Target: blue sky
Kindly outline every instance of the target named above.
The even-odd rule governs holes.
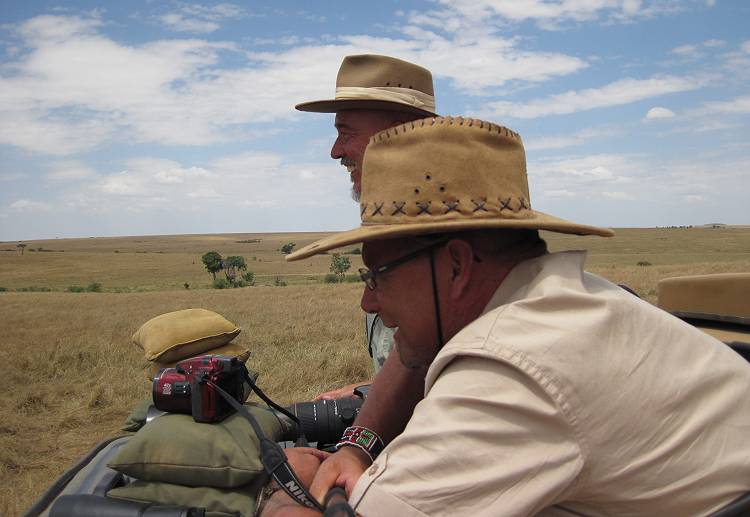
[[[532,207],[577,222],[616,227],[634,227],[714,223],[750,224],[750,3],[739,0],[492,0],[344,2],[61,2],[1,0],[0,21],[0,240],[116,235],[341,230],[358,225],[358,209],[350,198],[348,174],[328,153],[335,136],[332,115],[295,112],[295,103],[332,97],[340,60],[347,54],[381,53],[416,62],[432,70],[439,114],[471,115],[518,130],[526,144]]]

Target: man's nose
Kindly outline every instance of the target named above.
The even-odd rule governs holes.
[[[330,155],[334,159],[341,159],[344,155],[340,137],[337,137],[331,149]]]
[[[379,311],[379,307],[377,303],[377,297],[375,291],[370,289],[365,285],[363,292],[361,302],[361,307],[364,312],[369,313],[376,313]]]

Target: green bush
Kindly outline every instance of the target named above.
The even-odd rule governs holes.
[[[21,292],[48,292],[52,291],[52,289],[48,287],[43,287],[32,286],[28,287],[24,287],[16,289],[16,291]]]
[[[640,261],[636,264],[639,266],[651,266],[652,264],[650,262],[646,261]]]
[[[97,282],[92,282],[86,287],[86,291],[89,292],[102,292],[102,284]]]
[[[354,255],[361,255],[361,249],[359,248],[355,248],[344,253]]]
[[[254,276],[253,272],[248,270],[243,274],[242,275],[242,280],[247,283],[245,284],[251,286],[255,284]]]
[[[359,274],[350,274],[345,276],[345,281],[348,283],[354,283],[362,281],[359,275]]]
[[[339,283],[339,276],[333,273],[330,273],[325,275],[324,280],[325,283]]]
[[[5,292],[9,290],[5,287],[0,287],[0,292]]]
[[[86,288],[81,286],[69,286],[67,289],[68,292],[75,292],[73,293],[85,292],[86,290]]]
[[[277,286],[282,287],[287,286],[287,282],[281,277],[277,276],[274,280],[274,285]]]
[[[229,281],[225,278],[218,278],[213,281],[212,287],[216,289],[227,289],[231,287]]]

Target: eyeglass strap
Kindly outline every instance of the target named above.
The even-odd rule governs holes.
[[[438,350],[442,349],[444,342],[442,327],[440,306],[439,301],[434,261],[434,248],[430,248],[430,252],[429,257],[430,257],[431,275],[434,302],[436,317],[436,321],[438,337]]]

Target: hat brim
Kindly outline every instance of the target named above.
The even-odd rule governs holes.
[[[339,111],[357,109],[367,109],[410,113],[426,117],[438,115],[434,112],[401,103],[390,101],[367,99],[358,100],[354,99],[344,99],[338,100],[332,99],[328,100],[313,101],[297,104],[294,109],[306,112],[329,113],[335,113]]]
[[[364,224],[356,229],[331,235],[302,248],[285,257],[287,261],[300,260],[333,249],[357,243],[362,243],[373,240],[388,239],[405,236],[458,231],[489,229],[520,229],[543,230],[576,235],[592,235],[606,237],[611,237],[615,234],[611,229],[573,223],[538,211],[533,211],[534,216],[526,219],[503,219],[497,218],[475,219],[460,219],[444,221],[397,224]]]

